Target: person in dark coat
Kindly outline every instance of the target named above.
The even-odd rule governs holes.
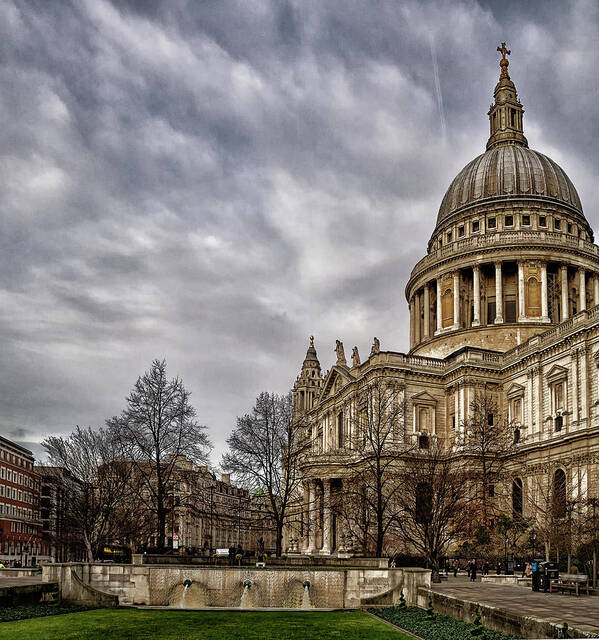
[[[472,581],[476,581],[477,575],[477,560],[473,558],[470,575],[470,580]]]

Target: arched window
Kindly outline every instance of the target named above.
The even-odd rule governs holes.
[[[425,482],[421,482],[416,486],[415,503],[415,519],[418,524],[425,524],[430,522],[432,514],[432,493],[429,484]]]
[[[516,478],[513,480],[512,491],[512,498],[513,516],[522,516],[523,512],[523,486],[521,478]]]
[[[562,469],[557,469],[554,474],[553,479],[552,504],[553,508],[553,515],[559,518],[566,517],[567,488],[566,475]]]
[[[530,277],[527,282],[527,315],[531,317],[541,317],[541,285],[538,279],[534,277]]]

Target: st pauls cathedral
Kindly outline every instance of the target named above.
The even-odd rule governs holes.
[[[549,486],[559,484],[573,498],[596,496],[599,470],[599,250],[574,185],[561,167],[547,156],[529,148],[523,125],[524,110],[508,71],[508,51],[502,43],[499,78],[488,115],[490,132],[485,151],[462,168],[444,195],[424,257],[414,266],[405,289],[410,315],[410,351],[406,354],[389,350],[375,338],[369,356],[361,362],[357,347],[347,359],[342,342],[337,342],[337,362],[323,375],[312,339],[293,389],[295,409],[305,415],[310,452],[302,466],[304,515],[294,541],[287,534],[287,546],[304,553],[331,554],[343,550],[343,525],[331,505],[346,478],[351,435],[350,405],[361,385],[381,371],[401,385],[405,395],[403,438],[425,448],[434,437],[459,441],[476,392],[491,390],[513,429],[520,464],[510,471],[510,508],[528,516],[533,476],[544,476]]]

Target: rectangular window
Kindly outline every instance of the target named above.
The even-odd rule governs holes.
[[[555,230],[559,230],[560,228],[560,220],[558,219],[554,219],[554,228]]]
[[[516,300],[505,300],[505,321],[508,323],[512,323],[516,322]]]
[[[447,235],[447,241],[450,242],[452,241],[452,232],[448,232]]]
[[[463,237],[465,232],[464,227],[465,226],[461,226],[459,227],[458,228],[458,237]]]
[[[558,432],[562,430],[563,426],[563,416],[560,415],[555,418],[555,431]]]
[[[488,426],[493,426],[494,424],[494,414],[492,413],[488,413],[487,419],[488,423]]]
[[[522,225],[525,226],[530,226],[530,215],[523,215],[522,218]]]
[[[572,223],[568,223],[567,226],[567,233],[572,235],[573,227]]]
[[[547,221],[546,216],[542,215],[543,216],[539,216],[539,227],[547,228]]]
[[[478,221],[473,221],[472,224],[472,232],[475,233],[479,232],[480,230],[480,222]]]
[[[488,218],[487,223],[487,227],[490,229],[495,229],[496,227],[496,218],[494,217],[490,218]]]
[[[490,325],[494,324],[494,323],[496,316],[496,305],[495,301],[489,301],[487,304],[487,324]]]
[[[514,223],[513,215],[506,215],[505,218],[505,226],[508,227],[512,227]]]

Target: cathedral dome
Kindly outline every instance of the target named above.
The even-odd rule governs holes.
[[[503,201],[515,198],[547,199],[573,210],[573,212],[583,217],[582,206],[577,191],[568,176],[560,166],[548,157],[521,144],[504,144],[490,149],[473,160],[463,168],[451,184],[442,201],[437,218],[437,227],[455,214],[462,212],[472,207],[489,204],[499,199]]]

